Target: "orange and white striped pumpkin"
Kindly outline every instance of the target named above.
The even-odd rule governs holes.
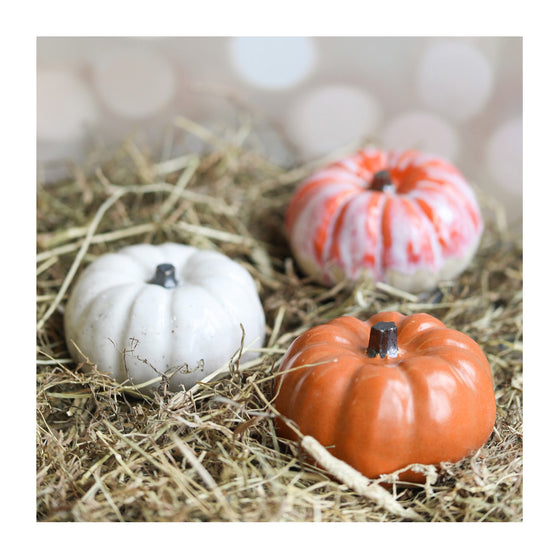
[[[374,281],[382,281],[411,292],[419,292],[433,288],[439,281],[453,278],[465,269],[477,249],[483,227],[480,211],[473,191],[459,171],[447,161],[413,150],[387,152],[375,149],[364,149],[315,173],[300,185],[292,197],[286,213],[286,226],[289,240],[297,262],[305,273],[326,285],[331,285],[345,278],[357,281],[364,273]]]

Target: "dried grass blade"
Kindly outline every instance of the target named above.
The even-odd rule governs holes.
[[[193,177],[200,163],[200,159],[197,157],[192,157],[191,160],[179,178],[175,186],[166,200],[161,205],[157,214],[157,221],[162,220],[170,211],[173,208],[183,192]]]
[[[412,509],[408,509],[401,506],[391,493],[386,490],[375,481],[372,482],[356,470],[346,463],[336,458],[314,438],[310,436],[304,436],[301,441],[302,448],[324,468],[331,474],[362,496],[367,498],[375,502],[377,506],[386,510],[394,515],[408,519],[419,521],[423,521],[422,517]]]
[[[202,464],[189,446],[175,434],[171,434],[171,438],[177,447],[199,475],[208,488],[213,492],[218,502],[227,513],[231,521],[237,520],[238,517],[229,504],[224,495],[213,478],[208,471]]]
[[[231,233],[221,230],[219,230],[205,226],[190,224],[184,222],[180,222],[173,225],[173,227],[190,233],[194,233],[209,238],[236,244],[252,244],[252,240],[237,234]]]
[[[99,207],[89,227],[84,240],[55,298],[43,316],[37,324],[37,330],[41,329],[49,318],[59,305],[67,291],[89,247],[92,238],[102,218],[107,210],[122,196],[127,192],[127,188],[114,193],[103,203]]]

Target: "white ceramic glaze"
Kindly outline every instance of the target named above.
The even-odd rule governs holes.
[[[68,348],[76,362],[84,362],[85,358],[96,365],[99,370],[113,375],[117,381],[129,385],[141,384],[162,374],[177,371],[169,380],[170,391],[188,388],[229,361],[240,347],[242,336],[241,324],[245,332],[245,344],[258,349],[262,345],[265,329],[264,314],[253,279],[242,266],[222,254],[173,243],[166,243],[158,246],[144,244],[129,246],[115,253],[103,255],[84,270],[73,290],[65,310],[65,331]],[[152,283],[158,264],[173,264],[178,286],[169,289]],[[241,361],[256,357],[256,352],[245,352]]]

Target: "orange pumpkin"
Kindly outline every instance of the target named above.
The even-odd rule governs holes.
[[[306,331],[293,342],[280,364],[280,375],[276,378],[275,407],[282,416],[277,418],[276,429],[281,438],[298,439],[290,425],[293,421],[302,434],[313,436],[336,457],[348,463],[367,477],[374,478],[416,463],[437,465],[441,462],[456,462],[487,442],[493,428],[496,410],[492,376],[488,361],[480,346],[465,334],[446,327],[440,320],[423,313],[405,316],[397,312],[381,312],[364,321],[348,316],[338,318]],[[424,477],[409,470],[400,476],[400,480],[419,481]]]
[[[374,281],[383,281],[399,288],[415,292],[431,289],[440,281],[453,278],[466,267],[477,249],[483,226],[480,211],[472,189],[454,166],[440,158],[411,150],[402,152],[366,149],[318,171],[301,184],[292,197],[286,213],[286,229],[293,253],[303,272],[328,286],[345,278],[356,280],[364,273]]]

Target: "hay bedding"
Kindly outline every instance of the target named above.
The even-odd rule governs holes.
[[[327,290],[298,275],[282,230],[283,211],[295,185],[322,161],[286,170],[260,156],[259,140],[251,127],[243,126],[220,139],[196,124],[180,118],[175,124],[178,137],[199,137],[209,144],[205,155],[187,153],[156,159],[130,140],[90,175],[76,169],[73,180],[53,185],[39,185],[37,205],[38,248],[37,265],[37,519],[41,521],[398,521],[406,519],[432,521],[521,521],[522,515],[522,253],[520,238],[506,233],[499,209],[483,198],[488,223],[476,260],[457,281],[444,283],[432,292],[415,296],[379,284],[339,285]],[[437,478],[429,468],[425,485],[388,483],[388,491],[339,464],[308,438],[299,444],[277,440],[273,428],[272,387],[278,361],[295,337],[312,326],[346,313],[364,319],[383,309],[431,313],[477,340],[487,354],[494,373],[498,413],[492,438],[479,452],[457,464],[444,464]],[[242,263],[256,279],[268,322],[266,344],[259,359],[239,366],[239,352],[220,374],[190,391],[169,394],[162,378],[158,392],[149,399],[122,388],[103,372],[85,373],[69,359],[63,336],[63,308],[73,280],[83,267],[100,255],[132,243],[173,241],[218,250]],[[303,448],[320,459],[315,467],[303,463]]]

